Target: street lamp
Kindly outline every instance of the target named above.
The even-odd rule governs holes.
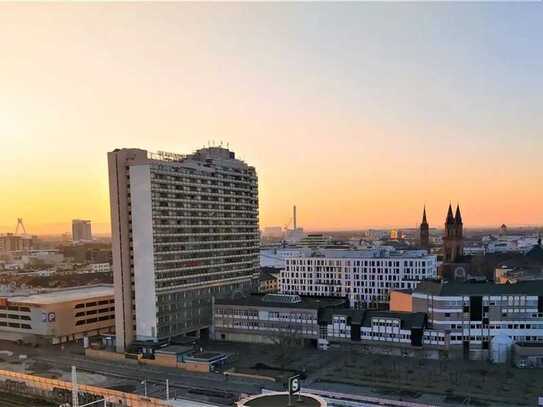
[[[144,396],[147,397],[147,379],[145,379],[139,384],[143,384],[144,386]]]

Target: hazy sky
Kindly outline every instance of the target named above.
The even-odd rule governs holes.
[[[543,224],[543,51],[543,10],[539,3],[512,3],[386,4],[380,3],[218,4],[0,4],[0,232],[14,229],[17,217],[23,217],[30,233],[68,231],[71,218],[90,218],[99,232],[110,230],[106,152],[118,147],[136,147],[187,153],[213,140],[228,142],[236,153],[258,169],[260,187],[261,226],[282,225],[288,221],[293,202],[298,205],[299,223],[308,228],[354,228],[386,226],[414,226],[419,223],[423,204],[427,205],[430,224],[441,226],[449,201],[460,201],[466,225]]]

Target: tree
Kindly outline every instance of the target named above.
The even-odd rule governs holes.
[[[271,341],[275,346],[276,355],[275,360],[279,365],[279,367],[283,370],[295,360],[295,353],[294,349],[300,346],[303,340],[300,336],[301,332],[297,325],[288,325],[288,326],[279,327],[279,330],[274,332],[270,337]]]

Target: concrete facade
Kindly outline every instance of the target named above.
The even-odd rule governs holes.
[[[329,296],[348,297],[352,307],[375,308],[388,305],[389,300],[389,294],[392,289],[414,289],[421,280],[437,277],[437,261],[436,256],[430,255],[424,250],[400,252],[382,249],[362,250],[332,250],[321,249],[312,252],[302,257],[294,257],[286,258],[286,266],[280,275],[280,293],[312,296]]]
[[[0,337],[10,340],[36,343],[43,342],[56,344],[81,338],[86,335],[93,335],[101,333],[109,333],[113,331],[115,314],[114,310],[113,287],[109,285],[100,285],[58,290],[44,293],[0,298]]]
[[[532,281],[513,284],[475,283],[454,283],[424,282],[413,292],[413,311],[428,313],[428,327],[445,335],[445,342],[449,349],[461,350],[466,358],[481,359],[487,358],[491,340],[498,335],[505,335],[511,338],[514,342],[543,343],[543,281]]]
[[[136,341],[160,342],[176,336],[194,334],[209,327],[211,322],[211,299],[255,289],[257,284],[259,235],[258,220],[258,183],[255,169],[236,159],[234,153],[224,148],[212,147],[202,149],[186,156],[170,153],[149,153],[145,150],[133,149],[116,150],[108,154],[112,227],[113,272],[117,308],[117,348],[120,352]]]
[[[91,221],[89,220],[74,219],[72,222],[72,239],[74,243],[81,242],[87,242],[92,241],[92,236]]]

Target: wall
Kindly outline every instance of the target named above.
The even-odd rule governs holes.
[[[79,384],[79,392],[92,394],[108,398],[110,401],[123,406],[134,407],[147,407],[172,406],[167,401],[119,391],[105,388]],[[71,391],[73,383],[64,381],[25,374],[4,370],[0,370],[0,378],[8,379],[17,382],[24,382],[28,386],[39,389],[52,391],[54,389],[65,389]]]
[[[127,359],[123,353],[118,353],[109,351],[87,348],[85,351],[85,356],[89,358],[94,359],[113,361],[121,361],[127,363],[137,363],[136,359]]]
[[[139,340],[156,339],[157,335],[155,279],[153,238],[153,225],[151,191],[150,165],[136,165],[130,167],[132,214],[134,269],[134,280],[136,304],[136,335]]]
[[[412,297],[410,293],[398,291],[391,291],[390,294],[390,304],[389,302],[390,311],[401,311],[412,312],[413,310],[412,301]]]
[[[265,335],[259,335],[251,333],[250,334],[221,331],[221,329],[216,328],[215,337],[216,340],[229,341],[235,342],[254,343],[272,344],[274,343],[273,339],[269,336]],[[225,335],[224,339],[221,335]]]

